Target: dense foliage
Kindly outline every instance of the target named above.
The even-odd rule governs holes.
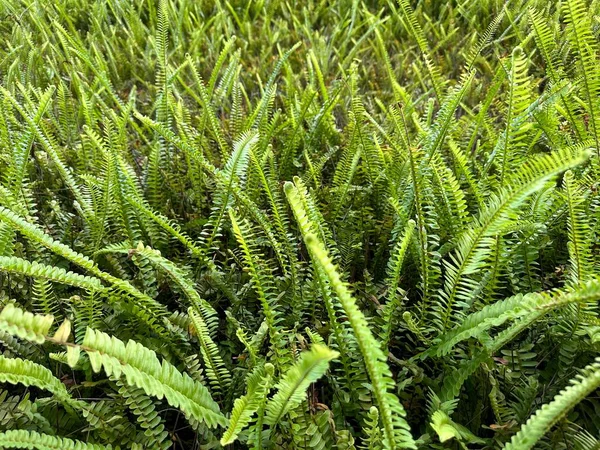
[[[134,0],[3,0],[0,5],[0,231],[0,448],[87,449],[315,448],[320,449],[481,448],[600,449],[600,219],[600,66],[599,57],[600,0],[491,0],[305,0]]]

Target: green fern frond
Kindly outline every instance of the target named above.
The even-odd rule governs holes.
[[[441,103],[443,88],[443,83],[441,79],[441,75],[438,68],[433,64],[429,47],[421,26],[408,0],[398,0],[398,3],[404,15],[405,22],[409,32],[415,40],[422,55],[425,61],[426,67],[431,81],[433,85],[435,95]]]
[[[595,362],[585,367],[577,377],[571,380],[567,387],[554,397],[553,401],[544,405],[522,426],[520,430],[503,448],[509,450],[526,450],[532,448],[541,437],[576,405],[588,395],[600,387],[600,358],[597,358]]]
[[[54,395],[57,400],[66,405],[72,406],[78,404],[68,392],[65,386],[59,379],[54,376],[50,370],[43,366],[30,361],[17,358],[7,358],[0,355],[0,381],[4,383],[14,384],[21,384],[39,388],[48,391]]]
[[[589,279],[593,272],[592,265],[592,256],[591,251],[593,234],[588,222],[585,211],[582,204],[585,198],[575,182],[573,173],[569,171],[563,176],[563,187],[568,209],[567,222],[567,227],[569,240],[568,244],[569,254],[570,270],[569,275],[570,283],[576,285]]]
[[[51,282],[45,279],[36,279],[33,284],[32,291],[32,301],[33,309],[37,314],[50,315],[54,316],[59,323],[61,320],[60,307]]]
[[[24,311],[10,303],[5,306],[0,314],[0,329],[5,332],[23,339],[40,344],[42,344],[48,334],[54,320],[53,316],[47,315],[35,315],[29,312]]]
[[[225,215],[230,207],[232,206],[233,190],[241,189],[243,180],[248,166],[250,152],[252,148],[258,141],[258,134],[251,132],[240,136],[239,140],[234,145],[233,150],[227,162],[224,167],[219,173],[219,179],[223,181],[215,198],[212,212],[208,222],[202,233],[203,246],[205,253],[213,249],[214,240],[219,236]]]
[[[144,430],[144,443],[150,447],[160,450],[167,450],[172,444],[169,438],[169,434],[156,409],[156,405],[152,399],[145,395],[143,389],[130,387],[126,385],[122,385],[119,390],[119,394],[125,401],[125,403],[137,418],[137,421]]]
[[[218,425],[227,426],[227,419],[220,413],[218,405],[212,398],[207,388],[203,385],[194,381],[187,374],[179,372],[176,368],[165,360],[161,362],[153,351],[136,342],[130,340],[126,344],[114,337],[88,328],[81,347],[87,354],[94,372],[98,372],[103,368],[108,376],[123,377],[127,384],[143,389],[146,394],[160,399],[164,397],[173,406],[180,409],[192,423],[204,423],[209,427],[213,428]]]
[[[207,377],[211,380],[211,384],[216,392],[225,393],[231,382],[231,375],[224,362],[217,346],[211,337],[209,329],[201,314],[196,311],[195,308],[189,308],[188,313],[192,324],[196,331],[196,335],[200,344],[200,350],[206,369]]]
[[[10,430],[0,433],[0,446],[6,448],[16,448],[46,450],[109,450],[113,447],[103,445],[78,441],[46,434],[42,434],[35,431],[25,430]]]
[[[510,180],[509,186],[492,196],[471,227],[461,235],[457,241],[457,251],[452,256],[450,261],[445,261],[445,267],[447,272],[445,285],[441,295],[439,323],[442,330],[446,330],[451,322],[452,311],[455,307],[455,303],[458,299],[469,307],[474,302],[473,292],[477,285],[477,281],[473,280],[469,275],[476,274],[483,265],[488,254],[493,246],[493,236],[501,231],[502,227],[512,220],[516,210],[529,195],[545,186],[547,182],[560,173],[585,161],[587,154],[577,149],[565,149],[554,154],[538,156],[529,160]]]
[[[14,256],[9,257],[0,257],[0,271],[11,273],[15,273],[35,278],[48,280],[77,287],[88,290],[98,290],[102,288],[100,280],[94,277],[85,276],[70,272],[58,267],[50,266],[35,261],[31,262]]]
[[[347,316],[355,335],[371,381],[373,392],[377,400],[385,432],[384,442],[388,448],[414,448],[415,444],[410,434],[409,427],[404,418],[405,414],[404,409],[396,396],[390,392],[391,381],[389,368],[386,363],[386,359],[371,331],[362,312],[358,308],[354,299],[345,284],[341,279],[331,260],[323,246],[316,236],[309,234],[305,237],[306,244],[310,251],[311,255],[323,271],[336,294]],[[290,189],[292,185],[288,184],[285,189]]]
[[[381,433],[381,429],[379,423],[379,414],[376,407],[372,406],[369,411],[367,418],[365,418],[365,427],[363,427],[363,433],[366,437],[363,442],[358,448],[366,450],[382,450]]]
[[[383,325],[383,334],[382,345],[384,350],[388,345],[394,329],[394,321],[393,316],[400,303],[399,294],[399,284],[401,276],[401,272],[407,251],[414,234],[416,224],[414,220],[409,220],[400,239],[398,241],[391,252],[390,258],[388,262],[387,273],[388,277],[386,281],[386,285],[388,289],[387,303],[384,305],[382,313]]]
[[[276,298],[274,294],[274,288],[275,284],[272,272],[262,261],[263,257],[252,243],[253,242],[251,230],[246,223],[241,223],[236,217],[233,210],[229,210],[229,214],[233,229],[233,232],[243,252],[244,260],[251,278],[252,284],[257,295],[269,330],[269,335],[274,352],[276,357],[275,364],[279,371],[287,364],[287,357],[284,353],[284,344],[280,326],[278,325],[279,321],[279,314],[276,307]]]
[[[583,304],[595,302],[600,295],[600,284],[598,280],[592,280],[573,290],[536,293],[520,294],[484,307],[479,311],[467,316],[460,325],[442,335],[439,342],[421,355],[428,356],[434,355],[441,356],[446,354],[460,341],[473,337],[482,336],[485,331],[493,327],[500,326],[508,320],[517,319],[536,311],[541,312],[548,312],[554,309],[575,303]]]
[[[340,277],[323,245],[313,233],[307,233],[304,237],[305,242],[316,265],[323,273],[339,300],[351,325],[366,366],[375,396],[382,414],[382,421],[384,425],[386,445],[392,448],[413,447],[414,445],[407,425],[403,418],[405,413],[396,396],[388,391],[391,383],[389,369],[385,362],[385,358],[367,323],[363,314],[357,307],[354,299]],[[295,198],[289,195],[297,188],[291,183],[286,183],[284,188],[289,200],[293,204]],[[302,210],[300,205],[297,210]]]
[[[249,374],[247,380],[247,387],[245,395],[235,400],[231,416],[229,420],[229,426],[223,435],[220,441],[223,446],[233,443],[237,439],[239,434],[251,421],[252,417],[257,411],[267,396],[271,386],[271,379],[274,373],[274,368],[272,364],[267,363],[262,367],[258,367]]]
[[[578,58],[577,62],[582,80],[581,85],[586,103],[586,109],[589,116],[589,127],[596,146],[597,154],[600,155],[600,106],[598,100],[600,92],[600,78],[598,74],[598,66],[597,59],[598,49],[597,42],[592,33],[592,25],[590,21],[590,16],[583,0],[568,0],[562,6],[567,24],[567,35],[573,46]]]
[[[356,341],[345,319],[345,313],[329,283],[326,275],[319,264],[313,261],[314,277],[321,294],[321,298],[324,303],[333,337],[332,345],[339,353],[339,358],[342,368],[339,374],[342,388],[348,391],[349,401],[346,407],[351,409],[369,398],[363,384],[367,383],[367,375],[364,367],[355,363],[352,359],[354,354],[358,351]],[[295,183],[292,188],[284,187],[285,193],[292,210],[301,233],[304,238],[309,235],[315,233],[330,239],[330,236],[321,222],[321,217],[303,183],[299,178],[294,178]]]
[[[503,185],[507,176],[523,159],[524,149],[522,148],[528,144],[523,142],[529,128],[526,122],[521,119],[521,115],[525,112],[530,102],[530,80],[527,74],[527,59],[522,49],[518,46],[512,53],[510,70],[508,72],[509,91],[507,104],[506,121],[506,128],[503,134],[500,138],[493,154],[498,150],[499,154],[493,156],[499,159],[500,184]]]
[[[127,281],[120,279],[100,270],[95,262],[87,257],[73,250],[67,246],[53,239],[36,226],[27,222],[7,209],[0,207],[0,220],[9,224],[31,240],[47,248],[57,254],[85,269],[98,278],[107,282],[128,295],[130,295],[137,300],[134,311],[145,322],[161,334],[166,334],[164,327],[156,321],[166,314],[165,307],[139,291]]]
[[[277,391],[271,400],[270,399],[266,406],[265,424],[273,426],[279,423],[282,417],[302,402],[306,395],[306,391],[310,385],[323,376],[329,367],[329,362],[337,357],[338,353],[321,344],[313,344],[309,350],[301,354],[298,360],[294,364],[283,376],[280,381],[276,384]]]

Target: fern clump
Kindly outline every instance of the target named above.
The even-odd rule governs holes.
[[[0,198],[0,448],[73,449],[432,449],[451,448],[587,450],[600,448],[600,370],[600,88],[598,0],[441,2],[420,0],[333,0],[328,2],[135,0],[130,2],[12,0],[0,7]]]

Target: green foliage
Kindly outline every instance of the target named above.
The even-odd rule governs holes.
[[[246,394],[235,400],[228,428],[223,435],[220,441],[221,445],[226,445],[232,443],[237,439],[238,435],[248,424],[253,416],[258,410],[265,399],[270,388],[270,381],[274,371],[274,366],[268,363],[263,367],[258,367],[247,377],[247,389]]]
[[[111,449],[111,446],[107,446],[79,441],[75,441],[67,438],[61,438],[32,431],[24,430],[10,430],[0,434],[0,446],[7,448],[17,448],[47,450],[59,449],[70,450],[100,450]]]
[[[123,377],[127,380],[127,384],[143,389],[146,394],[154,396],[160,399],[164,397],[171,405],[180,409],[191,421],[204,422],[210,427],[227,424],[224,417],[219,414],[219,407],[212,399],[206,387],[195,381],[186,374],[182,374],[174,367],[166,361],[160,362],[154,352],[133,341],[126,344],[119,340],[104,333],[88,329],[81,346],[88,355],[90,364],[95,373],[102,369],[110,376],[118,378]]]
[[[544,405],[521,427],[521,429],[504,448],[509,450],[522,449],[531,449],[539,439],[572,408],[584,398],[600,386],[600,358],[596,362],[585,367],[579,375],[569,383],[569,386],[556,395],[552,402]]]
[[[328,367],[328,362],[337,357],[337,353],[324,346],[317,344],[313,344],[310,351],[302,353],[297,362],[288,370],[275,387],[277,391],[271,400],[270,399],[266,406],[265,424],[273,426],[277,424],[287,413],[301,403],[309,386],[323,376]]]
[[[64,385],[59,379],[55,378],[50,370],[42,366],[29,361],[16,358],[6,358],[0,355],[0,379],[3,383],[20,384],[37,387],[48,391],[54,395],[57,400],[69,403],[71,399]]]
[[[429,1],[425,0],[189,1],[11,0],[0,4],[0,191],[0,448],[263,449],[534,448],[560,450],[597,448],[600,439],[598,357],[600,350],[600,125],[599,0]]]

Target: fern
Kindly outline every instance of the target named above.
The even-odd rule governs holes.
[[[22,310],[16,307],[12,304],[7,304],[0,313],[0,329],[21,338],[40,344],[44,342],[47,335],[54,320],[53,316],[47,315],[36,315]]]
[[[546,312],[559,307],[575,303],[594,303],[598,294],[598,283],[596,279],[583,285],[574,291],[542,293],[531,293],[524,296],[520,294],[487,306],[465,318],[461,324],[443,335],[440,342],[425,352],[422,356],[435,354],[441,356],[449,352],[452,347],[461,340],[479,335],[484,331],[492,327],[501,325],[507,320],[520,318],[534,311]]]
[[[522,426],[520,431],[512,437],[511,441],[503,447],[506,449],[527,449],[532,448],[541,437],[571,409],[588,395],[600,386],[600,362],[597,358],[595,362],[585,367],[577,377],[549,403],[544,405]]]
[[[136,342],[130,341],[126,344],[119,340],[104,333],[88,329],[81,345],[88,355],[93,371],[98,372],[103,368],[107,375],[119,378],[124,376],[128,384],[143,389],[147,395],[155,396],[160,399],[164,397],[173,406],[181,409],[192,423],[204,423],[211,428],[219,425],[224,426],[228,423],[224,416],[220,414],[218,405],[213,401],[207,388],[201,384],[192,380],[187,374],[180,373],[176,368],[166,361],[160,362],[153,351],[148,349]]]
[[[591,235],[591,231],[587,220],[583,211],[581,203],[584,199],[583,195],[578,195],[572,172],[570,171],[564,175],[564,190],[568,208],[567,224],[569,239],[568,245],[570,260],[570,280],[572,284],[577,284],[584,281],[590,277],[591,271],[591,255],[590,251],[591,243],[590,239]]]
[[[58,437],[27,430],[11,430],[0,433],[0,445],[4,447],[46,450],[62,449],[67,450],[104,450],[112,447],[102,445],[71,440],[72,439]]]
[[[0,179],[0,361],[8,391],[0,392],[0,447],[47,448],[294,448],[337,449],[527,447],[558,450],[595,448],[600,434],[599,402],[592,394],[600,341],[599,297],[600,235],[598,0],[441,2],[412,0],[303,2],[255,1],[180,2],[167,0],[132,2],[13,0],[0,7]],[[584,366],[586,377],[566,384]]]
[[[93,277],[84,276],[56,267],[48,266],[35,262],[30,262],[14,256],[12,257],[0,257],[0,270],[5,272],[21,274],[35,278],[66,284],[88,290],[98,290],[102,288],[101,281]]]
[[[171,443],[168,438],[168,433],[165,429],[164,423],[161,423],[161,419],[156,410],[156,406],[150,398],[145,395],[143,390],[138,388],[130,388],[126,386],[122,386],[119,390],[119,394],[124,398],[126,403],[132,411],[137,417],[138,422],[144,431],[144,438],[148,446],[155,448],[166,449],[170,447]]]
[[[264,367],[258,367],[248,376],[247,385],[247,390],[245,395],[235,400],[228,428],[223,435],[221,439],[221,445],[227,445],[232,443],[238,438],[238,434],[247,426],[265,398],[270,388],[271,378],[274,372],[274,368],[272,364],[267,363]]]
[[[50,392],[59,401],[70,406],[77,405],[76,401],[72,398],[61,381],[54,376],[50,370],[38,364],[17,358],[6,358],[0,355],[0,381],[11,384],[22,384],[26,386],[33,386]]]
[[[336,358],[338,354],[324,346],[317,344],[313,344],[310,350],[301,354],[297,362],[287,371],[276,385],[277,392],[266,404],[265,418],[264,423],[272,426],[278,424],[283,416],[301,403],[306,393],[308,386],[320,378],[327,370],[329,361]]]
[[[396,396],[388,391],[390,383],[389,373],[384,356],[370,330],[363,315],[357,307],[355,301],[338,274],[322,244],[314,234],[309,233],[305,237],[305,241],[315,261],[323,272],[332,288],[336,293],[352,327],[365,363],[382,416],[385,433],[386,445],[392,448],[399,446],[414,446],[403,417],[405,413]],[[287,183],[285,187],[286,194],[295,188],[291,183]]]
[[[232,205],[232,190],[241,188],[235,182],[243,179],[248,163],[251,149],[258,139],[255,133],[249,133],[241,137],[234,147],[229,159],[220,174],[224,182],[218,196],[215,198],[213,210],[207,226],[203,232],[205,244],[205,252],[212,249],[213,241],[219,234],[226,212]]]
[[[448,273],[442,297],[441,305],[446,309],[441,311],[441,329],[447,329],[450,322],[454,303],[458,297],[469,306],[474,300],[471,296],[472,289],[476,286],[466,275],[474,273],[482,266],[491,243],[490,236],[499,231],[499,227],[511,217],[512,211],[532,193],[543,187],[548,180],[570,167],[581,163],[586,157],[576,153],[572,155],[570,151],[566,150],[555,155],[541,156],[528,162],[511,180],[510,189],[503,190],[489,200],[487,206],[480,214],[475,228],[471,228],[461,236],[458,242],[458,251],[452,262],[446,262]]]
[[[591,25],[583,0],[570,0],[563,5],[565,17],[569,25],[568,30],[568,35],[577,54],[578,58],[578,63],[582,80],[582,88],[584,97],[587,103],[586,108],[589,115],[589,125],[591,133],[596,145],[596,149],[600,148],[598,132],[599,128],[600,112],[597,100],[598,92],[600,92],[600,79],[597,74],[597,65],[596,61],[597,47],[596,43],[591,33]]]

